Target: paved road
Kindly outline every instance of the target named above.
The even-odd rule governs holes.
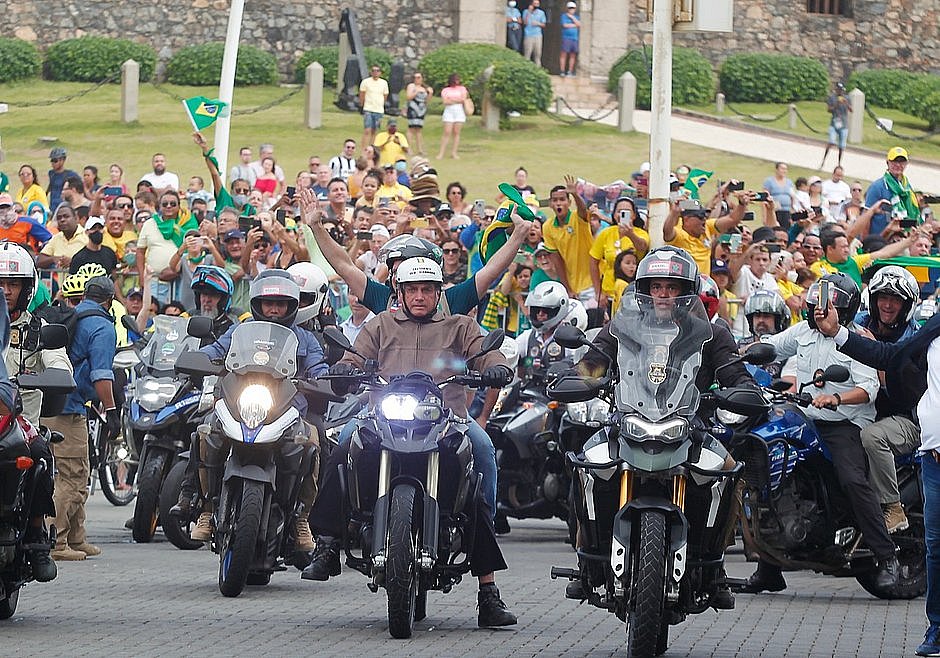
[[[563,544],[564,528],[559,522],[517,522],[512,533],[500,541],[511,568],[498,577],[504,598],[521,620],[514,630],[486,631],[475,628],[475,583],[466,580],[448,595],[429,594],[429,618],[418,624],[412,640],[391,640],[386,630],[384,598],[367,590],[364,577],[349,569],[326,584],[301,581],[296,570],[275,574],[269,587],[250,588],[237,599],[222,598],[217,589],[217,558],[205,550],[180,552],[159,535],[152,545],[136,545],[122,526],[131,509],[111,507],[99,493],[89,500],[90,538],[104,549],[101,556],[77,563],[60,563],[60,575],[52,584],[33,584],[22,592],[16,616],[0,624],[0,654],[8,656],[165,656],[169,655],[386,656],[611,656],[623,651],[624,629],[614,616],[563,598],[564,583],[548,578],[550,565],[573,565],[571,551]],[[669,656],[910,656],[923,635],[923,600],[884,602],[869,597],[853,580],[790,574],[790,589],[777,595],[738,596],[736,610],[720,614],[710,611],[672,629]],[[753,569],[739,554],[730,556],[729,574],[743,577]]]

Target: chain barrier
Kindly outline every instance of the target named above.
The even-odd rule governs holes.
[[[236,116],[248,115],[260,112],[274,107],[283,103],[304,90],[302,85],[292,89],[285,94],[271,101],[252,108],[236,109],[232,110],[231,115]],[[167,89],[162,85],[155,83],[150,84],[160,93],[172,98],[178,102],[184,102],[185,98]]]
[[[893,137],[904,140],[913,141],[923,141],[935,136],[940,135],[940,130],[927,133],[920,136],[914,136],[899,134],[882,123],[881,119],[875,115],[871,108],[866,104],[865,109],[870,118],[874,120],[877,127]]]
[[[155,90],[164,95],[175,100],[176,102],[180,103],[186,100],[185,97],[179,95],[165,88],[163,85],[156,82],[151,82],[150,84]]]
[[[614,113],[618,108],[618,100],[615,98],[596,110],[586,117],[579,115],[571,106],[564,97],[558,97],[558,99],[568,110],[572,115],[582,122],[594,122],[603,120]],[[607,106],[611,106],[609,110]]]
[[[732,111],[736,115],[748,118],[754,121],[770,123],[777,121],[786,116],[789,111],[789,108],[785,108],[780,114],[772,118],[757,116],[736,109],[731,104],[726,102],[725,107]]]
[[[818,130],[809,124],[799,111],[798,109],[794,108],[794,111],[797,117],[804,126],[812,132],[816,134],[825,135],[829,131],[822,130]]]
[[[67,102],[84,96],[96,90],[104,85],[117,80],[121,76],[121,72],[119,71],[114,74],[102,80],[83,90],[53,99],[39,101],[19,102],[11,102],[7,104],[13,108],[21,108],[40,107]]]

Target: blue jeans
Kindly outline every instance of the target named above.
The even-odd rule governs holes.
[[[490,438],[479,424],[471,420],[468,427],[468,437],[471,443],[471,447],[474,463],[474,470],[484,478],[481,487],[485,502],[490,508],[491,515],[495,517],[497,488],[497,469],[495,448]],[[339,446],[348,447],[355,426],[355,422],[349,422],[343,427],[338,438]]]
[[[931,453],[923,453],[921,461],[922,469],[922,478],[924,493],[924,515],[926,550],[927,587],[926,600],[926,615],[931,625],[940,625],[940,465]]]

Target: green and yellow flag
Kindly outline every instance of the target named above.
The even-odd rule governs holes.
[[[713,174],[713,171],[707,171],[699,169],[691,169],[683,188],[690,192],[690,198],[697,199],[699,198],[699,190]]]
[[[212,100],[202,96],[198,96],[182,100],[182,102],[185,110],[193,126],[194,130],[201,131],[210,126],[220,117],[224,115],[227,109],[228,105],[222,101],[216,100]]]

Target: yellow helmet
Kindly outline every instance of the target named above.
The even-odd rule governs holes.
[[[103,266],[97,263],[87,263],[78,268],[75,274],[83,277],[87,280],[97,276],[107,276],[108,273]]]
[[[84,293],[85,287],[88,277],[83,276],[79,273],[75,273],[67,276],[63,281],[61,287],[61,292],[64,298],[68,298],[81,297]]]

